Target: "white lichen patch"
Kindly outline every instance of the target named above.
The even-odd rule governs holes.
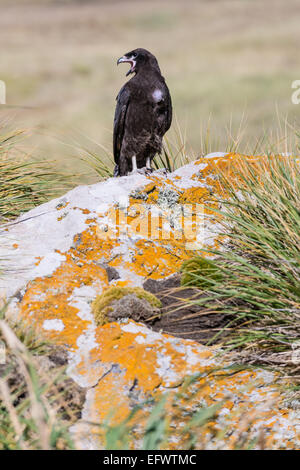
[[[95,335],[96,325],[94,320],[94,316],[91,311],[91,302],[95,299],[97,294],[101,293],[99,286],[82,286],[82,287],[74,289],[72,295],[68,300],[70,305],[78,309],[77,315],[83,320],[89,321],[89,325],[82,334],[78,337],[76,342],[77,348],[69,352],[69,362],[67,371],[69,376],[78,384],[83,387],[90,387],[96,383],[103,372],[102,365],[99,369],[99,364],[92,364],[89,358],[89,352],[98,346],[97,345]],[[82,374],[78,367],[82,361],[85,361],[87,374]]]
[[[165,387],[169,387],[175,383],[180,379],[180,375],[174,371],[174,367],[172,364],[172,358],[166,354],[168,352],[164,349],[160,351],[157,351],[157,360],[156,362],[157,366],[155,370],[156,373],[163,379]]]
[[[56,319],[48,320],[50,319],[46,320],[45,320],[43,324],[43,329],[50,331],[51,330],[55,331],[59,331],[59,332],[64,330],[65,326],[62,320],[60,319]]]

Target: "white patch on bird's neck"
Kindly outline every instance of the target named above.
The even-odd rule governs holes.
[[[156,103],[160,102],[162,100],[163,94],[161,90],[159,89],[155,89],[155,90],[152,95],[153,98]]]

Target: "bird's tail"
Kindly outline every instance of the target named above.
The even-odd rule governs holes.
[[[118,164],[116,164],[114,170],[113,177],[117,177],[120,176],[120,169]]]
[[[130,170],[129,165],[129,160],[126,158],[121,158],[120,161],[119,165],[118,176],[123,176],[127,175]]]

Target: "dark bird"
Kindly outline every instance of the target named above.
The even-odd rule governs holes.
[[[161,153],[163,136],[171,126],[172,116],[172,104],[169,90],[162,75],[156,57],[146,50],[139,48],[125,54],[118,60],[117,64],[128,62],[131,66],[126,75],[135,74],[121,89],[118,95],[114,121],[114,127],[113,142],[115,166],[114,176],[122,176],[146,167],[146,171],[152,171],[151,163],[156,153]]]

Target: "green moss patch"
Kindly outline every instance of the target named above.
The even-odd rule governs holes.
[[[162,305],[159,299],[154,295],[150,293],[139,287],[118,287],[114,286],[107,289],[101,295],[97,296],[95,300],[92,305],[92,311],[94,315],[97,325],[101,326],[108,322],[108,317],[110,313],[114,310],[113,303],[116,301],[120,300],[124,297],[130,295],[134,295],[138,298],[147,301],[154,309],[161,308]]]
[[[219,268],[210,260],[200,257],[195,257],[191,259],[184,262],[181,268],[182,275],[181,282],[182,286],[194,286],[198,288],[203,290],[208,289],[217,281],[222,281],[222,274]]]

